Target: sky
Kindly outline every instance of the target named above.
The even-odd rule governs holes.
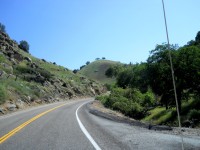
[[[136,63],[145,62],[149,55],[149,51],[155,48],[156,45],[166,42],[166,37],[162,6],[162,0],[0,0],[0,22],[6,26],[6,31],[10,37],[18,42],[25,39],[30,45],[30,53],[35,57],[56,63],[72,70],[77,69],[88,61],[93,62],[96,58],[100,58],[104,57],[109,60],[119,61],[123,63]],[[190,40],[194,39],[198,31],[200,31],[200,0],[165,0],[165,4],[170,43],[182,46],[186,44]]]

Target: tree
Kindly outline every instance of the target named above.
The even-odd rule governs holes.
[[[20,40],[19,48],[23,50],[28,53],[29,53],[29,45],[27,41],[23,40],[21,42]]]
[[[200,31],[199,31],[196,36],[195,40],[197,44],[200,44]]]
[[[100,58],[96,58],[95,60],[100,60]]]
[[[5,26],[5,24],[4,26],[1,22],[0,25],[0,31],[6,33]]]
[[[157,45],[155,49],[150,52],[150,56],[147,61],[147,71],[149,83],[154,93],[155,93],[160,96],[161,96],[161,103],[165,104],[167,110],[170,103],[174,104],[175,100],[174,101],[173,87],[171,73],[169,56],[168,45],[166,44],[162,44],[164,45]],[[170,49],[173,60],[173,65],[175,62],[177,54],[175,50],[177,49],[177,46],[175,45],[170,45]],[[179,106],[181,106],[180,95],[178,101],[179,102]]]
[[[90,63],[90,61],[88,61],[87,60],[86,65],[89,65]]]
[[[102,56],[102,60],[105,60],[107,58],[103,57]]]
[[[190,92],[199,94],[200,88],[200,66],[199,68],[200,60],[200,48],[196,46],[191,46],[187,47],[179,48],[177,60],[178,61],[177,70],[176,69],[178,80],[178,84],[182,91],[184,90]]]

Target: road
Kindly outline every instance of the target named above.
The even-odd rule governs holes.
[[[139,127],[134,127],[127,124],[110,121],[90,114],[85,104],[93,100],[94,99],[84,99],[86,100],[81,100],[61,102],[37,107],[21,111],[0,117],[0,150],[75,150],[88,150],[99,149],[112,150],[125,149],[141,150],[145,149],[150,150],[177,150],[181,149],[181,140],[179,136],[150,131]],[[194,137],[184,137],[184,145],[185,149],[191,149],[200,150],[200,137]],[[2,138],[5,134],[6,136]]]

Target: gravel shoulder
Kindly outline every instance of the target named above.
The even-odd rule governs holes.
[[[188,128],[181,128],[181,133],[178,127],[173,127],[161,125],[154,125],[136,120],[123,115],[122,113],[115,111],[109,109],[104,107],[99,101],[95,100],[87,105],[88,108],[90,113],[97,116],[110,120],[117,122],[124,123],[128,124],[132,126],[137,126],[139,127],[148,129],[152,131],[166,133],[166,134],[179,135],[181,134],[185,136],[200,136],[200,129]]]

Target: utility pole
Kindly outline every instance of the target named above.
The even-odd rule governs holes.
[[[176,85],[174,74],[174,72],[172,60],[170,48],[170,45],[168,32],[167,23],[165,9],[164,0],[162,0],[163,9],[165,24],[166,34],[167,38],[168,50],[170,62],[171,71],[173,83],[174,92],[176,104],[176,108],[178,117],[179,130],[181,138],[182,144],[182,150],[184,150],[183,139],[183,137],[181,127],[180,114],[179,110],[179,106],[177,98]]]

